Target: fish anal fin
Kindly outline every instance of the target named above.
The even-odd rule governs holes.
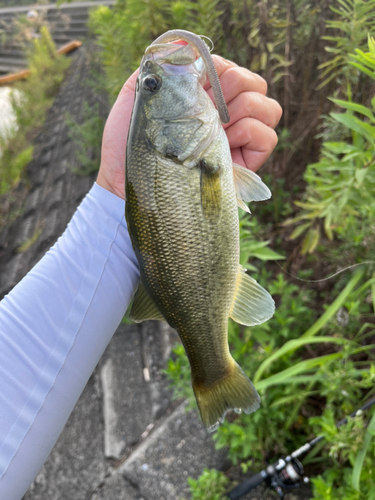
[[[248,326],[260,324],[266,321],[273,316],[275,309],[275,304],[270,294],[246,273],[246,269],[239,265],[237,277],[236,289],[235,294],[229,315],[234,321]]]
[[[260,201],[268,199],[271,197],[271,192],[267,186],[263,182],[259,176],[252,171],[233,162],[233,168],[234,184],[237,198],[246,202],[255,201]]]
[[[231,410],[237,413],[243,412],[248,414],[259,408],[260,404],[260,398],[252,383],[237,363],[231,357],[230,362],[230,368],[227,375],[221,379],[209,385],[194,382],[193,376],[193,387],[198,406],[201,416],[203,422],[209,432],[215,431],[224,420],[226,413]]]
[[[215,219],[219,216],[221,211],[222,195],[221,187],[220,168],[216,165],[211,164],[204,159],[200,161],[201,177],[201,204],[203,213],[206,219]]]
[[[165,321],[164,317],[162,315],[150,296],[143,285],[140,283],[134,298],[130,313],[130,319],[137,323],[147,320],[152,320],[150,319]]]

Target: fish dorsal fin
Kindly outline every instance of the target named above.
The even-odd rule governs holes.
[[[233,162],[233,171],[234,183],[237,199],[237,200],[249,202],[252,201],[260,201],[268,199],[271,197],[271,192],[267,186],[263,182],[259,176],[252,171]],[[248,211],[243,207],[244,203],[240,204],[237,202],[241,209]]]
[[[143,285],[140,283],[136,293],[130,313],[130,319],[137,323],[147,320],[153,319],[158,320],[165,321],[165,320],[150,296]]]
[[[236,288],[235,294],[229,315],[236,322],[249,326],[260,324],[264,322],[273,316],[275,309],[275,305],[274,301],[268,292],[246,273],[246,269],[240,265],[238,269]]]

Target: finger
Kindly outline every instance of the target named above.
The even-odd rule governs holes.
[[[128,79],[123,86],[120,92],[119,96],[126,94],[130,92],[135,92],[135,88],[136,82],[139,72],[139,67]]]
[[[233,154],[238,158],[238,151],[233,151],[240,148],[242,156],[240,164],[255,171],[263,164],[270,155],[277,143],[277,136],[274,130],[258,120],[247,117],[238,121],[226,130],[227,137]]]
[[[269,127],[274,128],[277,126],[282,114],[282,107],[273,99],[268,98],[261,94],[256,92],[243,92],[229,102],[228,107],[230,118],[230,122],[224,126],[224,130],[243,118],[250,117],[260,121]]]
[[[124,129],[127,131],[130,121],[131,113],[133,105],[135,92],[135,88],[139,70],[138,68],[128,79],[123,86],[111,110],[108,120],[109,122],[113,122],[116,126],[123,127],[122,134]]]
[[[267,156],[260,152],[255,151],[247,152],[246,157],[246,161],[245,161],[243,152],[242,148],[235,148],[232,152],[232,160],[233,162],[251,170],[255,172],[261,168],[267,159],[269,155]]]
[[[107,142],[112,146],[118,144],[122,147],[118,148],[124,150],[124,144],[125,144],[130,123],[131,113],[133,106],[136,82],[139,70],[136,70],[125,83],[120,92],[112,108],[107,120],[104,132],[103,141],[106,145]],[[121,153],[121,161],[125,153]]]

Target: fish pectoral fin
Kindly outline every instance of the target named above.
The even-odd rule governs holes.
[[[237,199],[237,200],[249,202],[252,201],[260,201],[268,199],[271,197],[271,192],[267,186],[263,182],[259,176],[252,171],[233,162],[233,171],[234,183]],[[244,203],[240,204],[237,205],[244,210],[249,211],[244,208]]]
[[[143,285],[142,286],[141,282],[138,288],[131,308],[130,315],[131,320],[137,323],[147,320],[157,320],[166,321],[162,315]]]
[[[201,171],[201,203],[203,214],[206,219],[217,219],[221,212],[222,194],[221,190],[220,167],[211,164],[203,159],[199,164]]]
[[[273,316],[275,309],[275,305],[274,301],[268,292],[246,273],[246,268],[239,266],[237,277],[236,290],[235,294],[229,315],[232,319],[238,323],[250,326],[260,324],[264,322]]]

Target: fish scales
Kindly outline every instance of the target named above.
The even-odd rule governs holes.
[[[136,95],[129,132],[126,156],[126,217],[133,246],[139,263],[141,282],[132,307],[131,316],[137,321],[154,318],[164,319],[177,330],[185,348],[191,366],[193,386],[202,419],[209,430],[214,430],[229,409],[252,411],[259,406],[259,397],[250,381],[230,355],[227,334],[229,316],[246,324],[248,313],[254,314],[254,322],[260,322],[258,311],[266,292],[239,267],[239,228],[236,189],[234,179],[237,166],[233,171],[229,145],[214,106],[201,85],[202,76],[197,69],[199,63],[193,58],[188,65],[184,54],[184,65],[170,67],[174,54],[168,60],[168,47],[163,46],[163,61],[158,64],[156,45],[150,58],[143,61],[137,82]],[[267,189],[254,173],[241,192],[246,192],[249,187],[256,193],[260,184]],[[250,291],[255,298],[246,309]]]
[[[151,159],[146,155],[147,169],[143,166],[145,159],[132,158],[131,167],[127,174],[135,192],[143,193],[145,184],[153,195],[145,201],[140,194],[138,203],[133,203],[134,197],[127,200],[136,221],[136,226],[129,229],[137,235],[149,233],[147,238],[139,236],[139,249],[141,253],[143,279],[166,320],[179,332],[187,352],[195,376],[202,374],[215,380],[222,371],[228,352],[226,337],[229,312],[236,281],[239,249],[234,227],[238,226],[238,215],[235,199],[228,195],[233,189],[228,188],[231,170],[221,180],[222,201],[220,218],[228,222],[220,225],[220,220],[208,219],[202,212],[200,190],[201,175],[199,169],[188,169],[169,160]],[[218,252],[218,247],[224,251]]]

